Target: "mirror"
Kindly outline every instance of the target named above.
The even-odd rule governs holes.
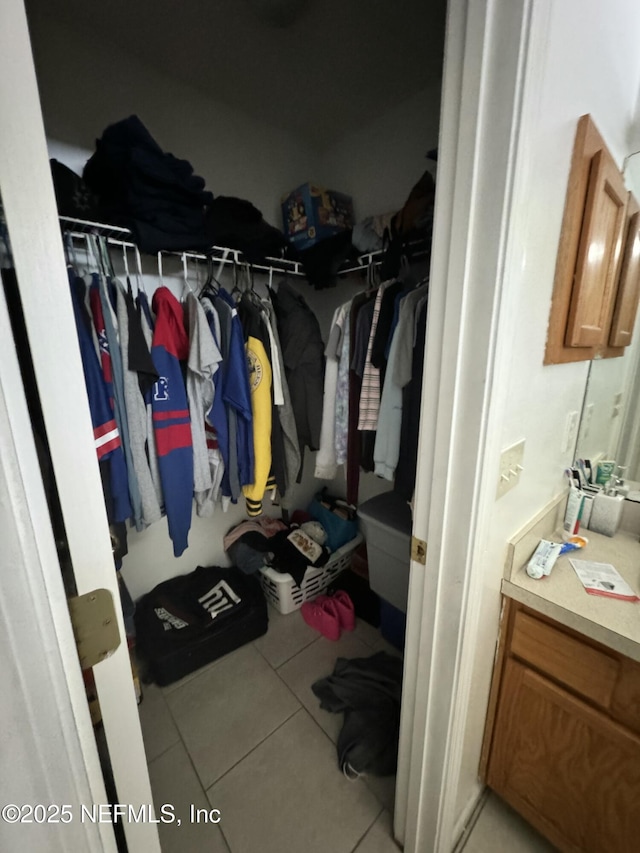
[[[600,458],[615,459],[618,465],[627,467],[623,478],[634,481],[640,481],[640,314],[639,310],[632,340],[623,357],[595,360],[590,365],[576,446],[575,457],[591,459]],[[640,201],[640,151],[627,157],[624,170],[625,184]]]

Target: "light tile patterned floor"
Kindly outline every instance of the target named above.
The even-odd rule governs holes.
[[[323,638],[305,624],[298,612],[284,616],[269,607],[270,627],[265,636],[166,688],[147,685],[140,712],[155,805],[172,804],[182,824],[158,825],[164,853],[283,853],[288,850],[319,853],[399,853],[391,831],[395,780],[375,778],[347,781],[338,769],[335,745],[342,717],[322,711],[310,688],[314,681],[331,673],[337,657],[366,657],[381,649],[399,654],[381,638],[379,632],[362,622],[334,643]],[[191,804],[203,814],[214,808],[221,812],[220,824],[189,821]]]
[[[399,853],[391,835],[396,779],[371,777],[350,783],[338,770],[335,745],[342,718],[321,710],[310,688],[314,681],[332,672],[336,657],[367,656],[382,649],[398,655],[376,630],[360,620],[353,633],[344,633],[336,644],[323,638],[305,624],[298,612],[284,616],[269,608],[269,631],[263,637],[168,687],[145,686],[140,715],[156,809],[171,803],[182,824],[159,824],[163,853],[388,853]],[[490,795],[464,847],[464,853],[549,853],[554,849],[497,797]],[[191,805],[203,816],[219,808],[221,823],[190,822]]]
[[[475,824],[462,853],[552,853],[556,849],[548,842],[531,826],[503,801],[494,794],[490,793]]]

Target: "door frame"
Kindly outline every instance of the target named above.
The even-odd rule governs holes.
[[[109,823],[94,824],[80,821],[81,805],[107,802],[106,794],[73,633],[18,361],[12,343],[13,338],[4,292],[0,287],[0,340],[4,341],[0,377],[0,564],[3,568],[2,593],[0,597],[0,635],[3,651],[0,661],[3,687],[2,712],[11,736],[3,751],[8,767],[15,758],[13,771],[2,780],[2,804],[42,803],[69,804],[73,819],[70,823],[12,826],[0,823],[0,845],[5,849],[53,849],[55,841],[59,848],[116,853],[115,833]],[[21,720],[22,724],[11,728],[10,720]]]
[[[112,771],[119,801],[137,808],[153,803],[146,761],[103,496],[95,452],[92,427],[72,307],[25,9],[23,0],[3,0],[0,17],[0,114],[9,117],[0,124],[0,186],[29,343],[78,595],[103,587],[113,595],[121,643],[117,650],[93,669]],[[157,826],[151,822],[123,821],[124,831],[131,853],[141,850],[160,853]],[[92,793],[102,795],[103,781],[92,744],[85,738],[80,742]],[[60,607],[50,612],[60,638],[69,637],[70,616]],[[35,481],[34,457],[26,450],[17,457],[22,477]],[[74,713],[79,732],[86,727],[88,708],[81,709],[74,692]],[[80,664],[71,662],[69,648],[62,659],[71,684]],[[32,579],[47,594],[44,577]],[[14,435],[16,441],[28,441],[27,437]],[[50,561],[46,567],[49,574],[55,570]]]
[[[479,578],[488,485],[493,478],[486,436],[491,419],[497,321],[519,118],[522,68],[526,52],[531,0],[518,0],[506,6],[498,0],[449,0],[438,179],[421,430],[415,500],[414,535],[428,542],[426,567],[412,562],[410,585],[395,832],[407,851],[451,851],[455,840],[457,788],[466,715],[459,702],[468,694],[479,603],[470,593]],[[13,121],[4,123],[0,135],[0,184],[9,225],[58,486],[80,593],[95,586],[95,567],[118,598],[92,440],[92,432],[75,335],[23,0],[4,0],[0,33],[0,102]],[[109,739],[110,721],[118,720],[120,738],[111,738],[120,801],[134,803],[152,802],[132,686],[124,704],[109,700],[109,685],[120,684],[129,665],[125,647],[95,669]],[[130,850],[159,850],[155,826],[127,826]],[[89,744],[80,749],[94,785],[99,787]],[[65,412],[60,411],[58,367],[65,364]],[[68,614],[55,614],[59,648],[64,631],[69,631]],[[86,725],[86,709],[77,709],[74,726]],[[84,532],[100,520],[98,535],[90,540]],[[67,438],[68,422],[75,424],[73,448]],[[21,462],[26,474],[32,462],[25,458]],[[496,97],[495,85],[507,98]],[[33,579],[46,592],[43,579]]]
[[[504,393],[497,356],[505,268],[531,26],[532,0],[515,0],[507,4],[498,0],[450,0],[448,6],[435,213],[417,475],[414,502],[413,536],[427,541],[426,565],[411,564],[394,834],[407,852],[450,853],[483,790],[480,781],[469,803],[457,802],[465,734],[470,715],[468,704],[475,657],[475,640],[480,616],[483,554],[495,498],[499,428]]]

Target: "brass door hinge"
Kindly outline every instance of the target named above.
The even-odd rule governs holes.
[[[427,545],[426,541],[420,539],[412,535],[411,540],[411,559],[423,565],[426,565]]]
[[[68,599],[69,610],[81,667],[85,671],[108,657],[119,647],[121,641],[112,593],[106,589],[97,589],[88,593]]]

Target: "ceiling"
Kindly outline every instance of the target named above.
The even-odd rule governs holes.
[[[105,41],[131,53],[141,61],[247,113],[253,117],[289,131],[320,150],[441,78],[446,0],[250,0],[109,0],[100,4],[83,0],[27,0],[27,9],[55,18],[80,32],[98,33]],[[255,10],[283,11],[295,19],[285,27],[271,24]]]

